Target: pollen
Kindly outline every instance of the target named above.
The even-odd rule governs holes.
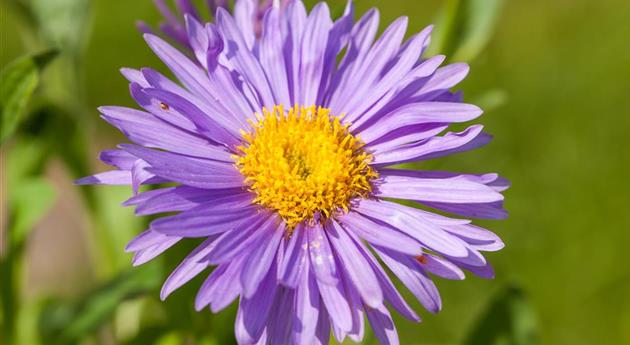
[[[339,212],[347,212],[352,199],[359,197],[367,197],[372,190],[371,181],[379,175],[369,166],[372,156],[363,149],[364,145],[360,139],[349,133],[347,124],[342,124],[340,117],[332,116],[328,108],[304,107],[295,106],[287,111],[281,106],[276,106],[270,111],[264,108],[262,115],[256,114],[257,122],[251,121],[252,131],[242,133],[245,145],[238,147],[237,167],[244,176],[249,189],[256,194],[255,203],[277,212],[286,222],[290,230],[302,221],[315,221],[328,218]]]

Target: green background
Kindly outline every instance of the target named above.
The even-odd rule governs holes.
[[[480,222],[501,236],[507,248],[487,256],[495,265],[497,279],[489,281],[470,276],[464,281],[436,280],[443,299],[443,311],[437,315],[421,312],[424,322],[418,326],[398,317],[397,325],[403,345],[485,343],[471,330],[481,324],[482,333],[503,332],[506,317],[519,325],[507,333],[524,328],[528,336],[501,335],[496,344],[630,344],[630,211],[630,182],[630,0],[543,0],[505,1],[487,46],[470,61],[472,71],[462,86],[467,101],[479,103],[488,110],[480,120],[496,139],[483,149],[430,162],[420,168],[475,172],[498,172],[512,181],[513,187],[505,193],[509,220]],[[202,281],[197,278],[163,304],[158,302],[156,286],[189,248],[178,247],[163,258],[140,269],[129,270],[130,256],[122,251],[125,242],[142,229],[142,220],[133,220],[130,210],[119,210],[119,203],[131,192],[126,189],[95,188],[88,192],[98,222],[75,213],[91,213],[81,202],[81,191],[70,184],[81,169],[66,169],[62,154],[48,162],[42,173],[55,189],[55,207],[39,221],[25,243],[25,256],[18,282],[22,303],[17,317],[18,339],[51,343],[71,321],[84,343],[95,344],[140,343],[229,344],[232,331],[233,308],[217,316],[194,312],[191,298]],[[133,24],[139,18],[155,25],[160,17],[150,1],[96,0],[87,4],[88,16],[79,5],[77,14],[57,15],[54,8],[72,0],[47,0],[61,36],[62,54],[44,72],[42,88],[32,109],[50,100],[74,111],[69,117],[84,135],[92,172],[106,168],[95,160],[98,150],[122,141],[122,137],[97,117],[97,105],[132,105],[125,81],[118,72],[119,67],[164,67],[149,51]],[[0,2],[1,63],[3,67],[17,57],[44,49],[40,33],[29,32],[28,20],[7,0]],[[412,33],[435,21],[445,1],[363,0],[356,2],[359,13],[375,5],[381,10],[383,24],[401,15],[409,16]],[[489,307],[509,286],[519,291],[508,317],[492,308],[488,320],[483,318]],[[129,297],[124,285],[113,292],[102,285],[122,272],[133,275],[142,293]],[[7,196],[15,186],[8,181],[10,156],[18,139],[2,145],[3,208],[7,209]],[[70,140],[66,126],[57,126],[51,136],[61,142]],[[68,65],[77,67],[78,76],[68,76]],[[120,306],[109,312],[108,303]],[[366,343],[377,342],[368,334]],[[118,291],[126,301],[119,304]],[[3,234],[8,230],[3,218]]]

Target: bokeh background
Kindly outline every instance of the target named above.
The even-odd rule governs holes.
[[[437,280],[444,303],[441,314],[421,313],[425,322],[415,325],[399,317],[396,323],[404,345],[499,344],[577,345],[582,344],[630,344],[630,181],[630,0],[425,0],[357,0],[358,13],[377,5],[386,24],[402,14],[410,17],[410,31],[418,31],[430,23],[437,23],[431,54],[444,52],[454,61],[470,62],[472,72],[462,86],[467,101],[479,104],[487,111],[481,121],[496,139],[485,148],[423,164],[420,168],[476,172],[497,171],[514,182],[506,197],[509,220],[480,222],[502,236],[507,248],[488,255],[496,270],[496,279],[489,281],[470,276],[464,281]],[[1,144],[1,290],[0,344],[233,344],[234,307],[218,315],[193,310],[194,293],[201,283],[201,275],[162,303],[158,297],[159,285],[193,244],[180,245],[155,261],[138,268],[130,268],[130,255],[123,252],[124,244],[145,227],[147,219],[134,218],[132,211],[119,206],[132,192],[127,188],[77,188],[71,181],[106,167],[96,161],[97,152],[124,140],[122,136],[98,118],[97,105],[132,105],[124,78],[118,72],[118,68],[150,66],[166,71],[133,27],[138,18],[155,25],[161,18],[150,0],[0,0],[0,63],[4,69],[17,58],[39,54],[27,65],[34,94],[26,104],[18,129]],[[328,1],[335,12],[343,9],[343,1]],[[369,333],[364,344],[378,344]],[[3,133],[9,129],[3,118]]]

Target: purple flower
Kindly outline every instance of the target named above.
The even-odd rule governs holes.
[[[449,91],[469,72],[465,63],[440,66],[445,56],[420,58],[429,43],[430,27],[404,41],[408,19],[397,19],[376,39],[380,13],[373,8],[354,23],[351,2],[342,17],[332,21],[326,2],[317,4],[309,14],[301,1],[292,1],[284,11],[275,6],[265,12],[261,37],[256,39],[253,25],[240,20],[253,1],[239,1],[233,16],[223,8],[217,10],[216,23],[201,24],[194,15],[185,15],[185,38],[192,50],[191,59],[154,34],[144,34],[148,44],[178,79],[178,84],[150,68],[121,70],[130,83],[131,94],[142,110],[111,106],[99,108],[104,119],[121,130],[132,142],[101,153],[101,160],[117,169],[81,179],[80,184],[131,185],[135,195],[124,204],[134,206],[138,215],[180,212],[153,221],[149,229],[131,241],[126,249],[134,254],[134,265],[144,264],[185,238],[205,239],[167,279],[160,294],[163,299],[197,275],[214,267],[198,292],[195,308],[218,312],[239,298],[235,332],[238,344],[327,344],[331,330],[338,342],[347,337],[358,342],[364,337],[364,314],[382,344],[399,344],[389,308],[416,322],[421,320],[397,291],[383,264],[406,286],[426,309],[435,313],[441,309],[441,298],[431,278],[464,279],[464,269],[484,278],[493,278],[493,270],[480,252],[500,250],[504,245],[494,233],[471,224],[470,220],[443,216],[429,210],[438,210],[456,217],[501,219],[506,217],[501,193],[509,183],[495,174],[472,175],[440,171],[392,169],[393,165],[426,160],[475,149],[491,140],[478,124],[457,133],[445,132],[451,123],[469,122],[483,113],[478,107],[462,102],[462,94]],[[404,206],[389,199],[408,200],[419,208]],[[139,193],[140,185],[156,185],[156,189]]]

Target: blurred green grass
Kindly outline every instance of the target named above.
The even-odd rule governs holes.
[[[472,63],[471,73],[462,86],[467,101],[482,99],[487,91],[500,90],[499,96],[507,99],[503,105],[486,112],[481,121],[496,138],[487,148],[427,163],[426,168],[473,172],[496,171],[512,180],[513,186],[507,193],[507,207],[511,215],[508,221],[482,223],[497,232],[507,244],[505,250],[487,255],[496,268],[496,280],[486,281],[472,277],[463,282],[437,280],[444,302],[444,310],[436,316],[422,313],[424,324],[416,325],[399,318],[397,324],[403,344],[456,344],[460,342],[493,296],[508,284],[517,284],[522,287],[530,301],[539,323],[541,344],[630,344],[630,270],[626,248],[630,241],[629,183],[627,179],[630,168],[630,51],[628,47],[630,2],[626,0],[561,0],[553,1],[536,0],[532,1],[506,1],[493,38],[480,57]],[[150,1],[97,0],[92,2],[92,27],[83,62],[84,73],[82,91],[86,97],[92,145],[99,148],[121,140],[121,136],[97,118],[96,106],[108,104],[132,105],[125,80],[117,72],[120,67],[164,66],[151,54],[132,24],[139,18],[155,24],[159,17]],[[410,16],[410,31],[417,31],[433,21],[443,1],[363,0],[357,2],[359,12],[376,5],[382,11],[382,24],[402,14]],[[2,66],[35,47],[25,42],[18,29],[21,19],[10,12],[3,0],[0,4],[2,13],[0,62]],[[200,284],[198,279],[174,295],[169,310],[193,309],[186,297]],[[231,326],[231,320],[224,316],[202,318],[214,327],[207,332]],[[119,262],[128,260],[121,247]]]

